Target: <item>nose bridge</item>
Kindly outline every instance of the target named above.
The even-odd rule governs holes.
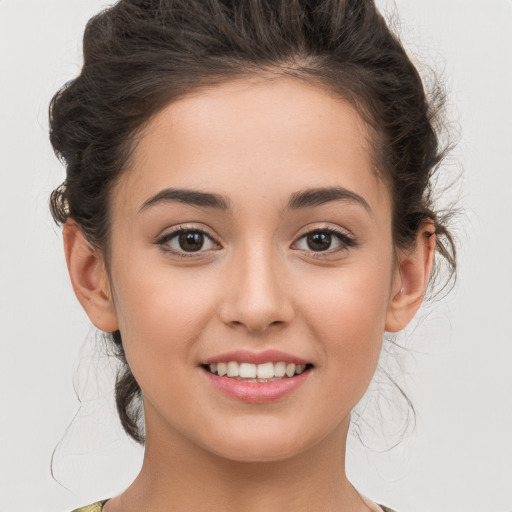
[[[282,324],[289,322],[293,316],[293,309],[290,299],[287,295],[284,281],[285,275],[282,262],[272,241],[261,238],[257,241],[253,239],[248,243],[244,243],[235,254],[232,262],[229,294],[224,298],[223,311],[223,321],[235,325],[243,324],[250,332],[262,332],[271,325]]]

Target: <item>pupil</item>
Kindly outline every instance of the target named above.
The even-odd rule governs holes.
[[[309,235],[308,235],[307,239],[308,247],[313,250],[319,251],[323,251],[329,249],[331,242],[331,234],[327,233],[314,233]]]
[[[204,237],[202,233],[194,232],[190,232],[188,233],[184,233],[180,234],[179,238],[179,242],[181,249],[191,252],[200,250],[203,247]]]

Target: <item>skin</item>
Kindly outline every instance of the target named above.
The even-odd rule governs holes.
[[[374,169],[367,134],[361,118],[348,103],[291,77],[274,79],[242,79],[198,92],[167,106],[149,122],[134,153],[130,168],[122,174],[112,194],[112,224],[108,270],[102,251],[90,248],[74,220],[66,222],[64,233],[67,260],[74,291],[94,324],[105,332],[120,329],[129,365],[143,392],[147,439],[143,468],[132,486],[104,506],[105,512],[158,511],[176,510],[269,511],[297,510],[347,511],[380,510],[375,504],[361,497],[346,479],[344,457],[350,413],[367,388],[376,368],[384,332],[404,329],[420,305],[431,269],[435,243],[430,224],[422,225],[414,248],[402,252],[393,246],[391,234],[391,200],[387,186]],[[207,358],[238,349],[258,352],[273,348],[302,358],[315,365],[302,385],[287,397],[267,404],[248,403],[225,396],[210,385],[200,365]],[[162,199],[144,207],[151,198],[170,187],[222,195],[231,208],[224,210]],[[340,186],[364,201],[347,198],[298,209],[287,208],[291,196],[301,190]],[[185,252],[175,238],[162,243],[162,237],[180,226],[209,234],[201,250],[181,258],[170,250]],[[319,251],[307,243],[307,231],[335,229],[355,242],[351,244],[332,236],[328,251]]]

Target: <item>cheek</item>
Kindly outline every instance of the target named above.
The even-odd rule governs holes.
[[[304,288],[312,291],[304,296],[301,308],[313,333],[314,338],[323,342],[319,346],[327,367],[337,366],[337,379],[343,375],[344,384],[358,388],[366,387],[374,373],[378,360],[383,338],[390,286],[390,265],[386,262],[374,262],[373,266],[358,264],[348,267],[337,269],[331,274]]]
[[[194,389],[190,382],[190,372],[197,368],[197,343],[206,329],[213,310],[213,299],[210,293],[210,281],[204,276],[197,276],[192,272],[173,272],[170,266],[164,269],[160,266],[158,272],[151,271],[147,265],[145,268],[135,267],[118,276],[116,293],[117,299],[116,308],[127,361],[132,372],[144,395],[146,403],[158,404],[157,411],[164,411],[173,424],[179,429],[181,424],[185,432],[187,415],[182,412],[190,409],[194,394]],[[199,278],[203,286],[199,286]]]
[[[155,375],[173,369],[175,361],[185,362],[186,366],[194,366],[198,363],[193,358],[193,346],[204,330],[213,309],[213,303],[208,292],[210,288],[208,277],[198,272],[175,272],[169,267],[163,271],[161,266],[153,272],[149,266],[142,267],[135,265],[126,269],[114,279],[116,309],[127,358],[134,374]]]

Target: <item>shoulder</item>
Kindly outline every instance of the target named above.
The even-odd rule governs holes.
[[[71,512],[101,512],[102,509],[105,502],[109,500],[105,499],[89,505],[75,509]]]

